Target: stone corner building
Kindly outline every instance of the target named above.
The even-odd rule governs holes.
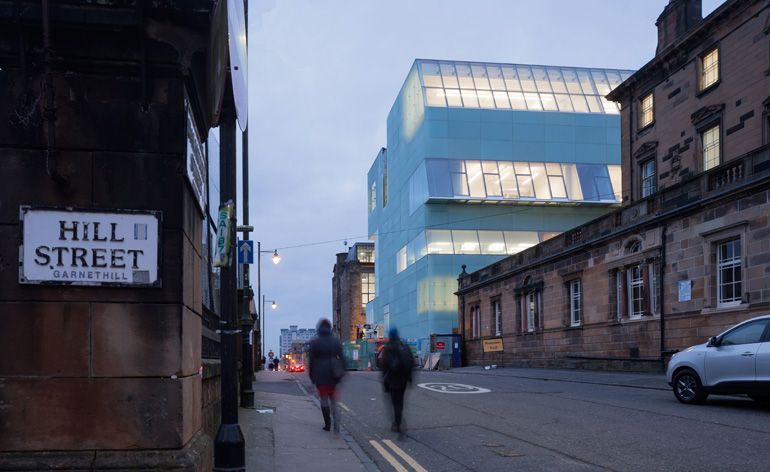
[[[354,341],[363,337],[363,326],[366,322],[366,304],[375,297],[375,282],[374,243],[361,242],[355,244],[346,252],[337,254],[332,276],[333,306],[333,331],[343,341]]]
[[[56,1],[0,0],[0,360],[0,470],[212,470],[213,437],[219,422],[218,361],[206,362],[206,353],[218,358],[218,317],[201,304],[209,290],[202,267],[208,266],[205,191],[207,176],[203,143],[221,105],[227,70],[227,17],[223,1],[197,0],[132,1],[114,0],[78,0]],[[37,211],[76,212],[80,215],[160,215],[154,233],[134,223],[133,240],[148,240],[155,249],[157,284],[137,287],[143,271],[135,271],[133,283],[117,284],[45,281],[32,283],[20,274],[28,259],[21,260],[20,249],[27,236],[20,213],[27,205]],[[70,264],[72,278],[107,274],[102,249],[92,249],[93,258],[74,246],[59,249],[59,265]],[[79,219],[79,245],[124,243],[130,236],[100,238],[94,222]],[[125,266],[119,253],[112,252],[111,269]],[[65,249],[73,255],[61,262]],[[83,238],[90,226],[92,239]]]
[[[482,339],[502,338],[504,346],[502,359],[505,365],[582,366],[629,369],[661,369],[672,352],[700,342],[741,320],[770,311],[770,224],[770,2],[763,0],[728,0],[703,20],[700,0],[671,0],[657,21],[658,45],[655,57],[607,96],[621,104],[623,206],[614,212],[473,273],[459,275],[459,320],[465,340],[466,362],[477,365],[488,357],[499,363],[499,353],[484,353]]]

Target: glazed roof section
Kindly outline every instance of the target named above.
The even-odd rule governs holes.
[[[606,100],[605,96],[634,73],[630,70],[605,69],[549,66],[430,60],[417,60],[426,106],[435,107],[478,108],[535,111],[556,111],[561,112],[619,114],[618,104]]]

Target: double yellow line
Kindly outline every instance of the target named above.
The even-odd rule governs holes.
[[[417,461],[390,440],[386,439],[381,441],[387,446],[404,461],[416,472],[428,472]],[[369,442],[392,467],[398,472],[409,472],[391,453],[376,440],[370,440]]]

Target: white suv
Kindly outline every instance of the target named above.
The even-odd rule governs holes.
[[[673,355],[668,365],[667,376],[676,398],[683,403],[694,404],[703,402],[709,394],[748,394],[752,399],[765,402],[770,401],[770,314],[750,319],[737,325],[717,336],[711,337],[707,343],[696,345]]]

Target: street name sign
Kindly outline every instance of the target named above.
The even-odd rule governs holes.
[[[253,240],[239,240],[238,245],[238,264],[254,264],[254,244]]]
[[[19,282],[25,284],[44,284],[116,286],[160,287],[159,253],[162,213],[158,211],[142,211],[120,210],[101,211],[43,208],[20,206],[20,221],[22,228],[22,242],[20,247]]]

